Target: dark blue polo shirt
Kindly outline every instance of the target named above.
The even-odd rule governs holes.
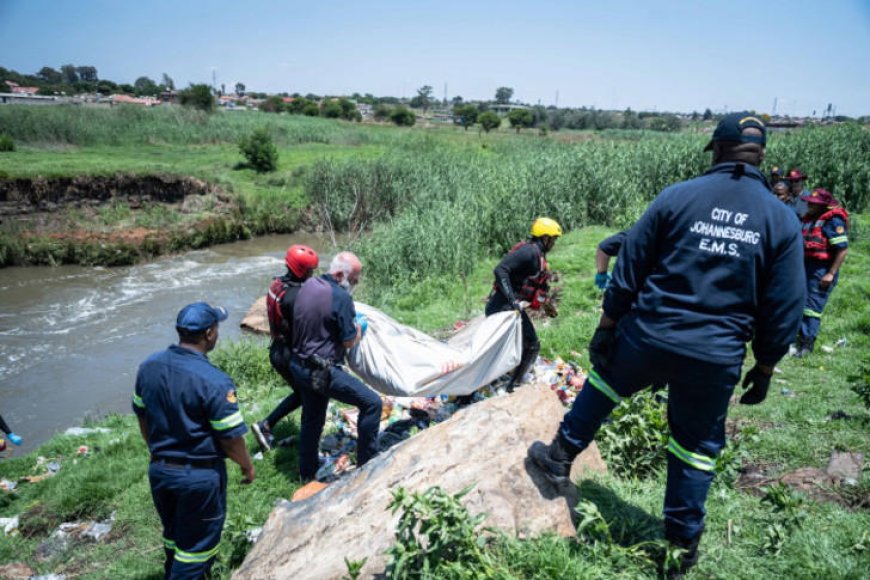
[[[237,438],[247,432],[238,404],[234,385],[230,377],[212,365],[204,355],[177,345],[173,345],[164,351],[153,354],[139,366],[132,406],[135,413],[147,420],[149,447],[152,456],[188,459],[210,459],[226,457],[217,439]]]
[[[630,229],[618,256],[612,283],[604,297],[604,311],[611,319],[622,320],[619,326],[645,344],[704,361],[725,364],[740,363],[745,355],[745,343],[752,339],[754,355],[761,364],[774,364],[786,353],[800,322],[805,299],[802,234],[796,214],[771,194],[764,176],[753,166],[734,163],[717,164],[701,177],[667,187],[651,204],[637,223]]]
[[[355,339],[357,331],[354,321],[355,311],[353,301],[349,293],[338,284],[331,275],[325,274],[316,278],[311,278],[304,283],[297,296],[294,309],[293,332],[293,353],[304,360],[316,355],[337,362],[342,361],[346,353],[343,343]]]
[[[808,210],[808,205],[806,201],[800,198],[808,193],[804,188],[798,196],[793,196],[785,203],[796,215],[799,219],[803,219]]]
[[[598,248],[606,255],[612,257],[617,256],[620,249],[627,235],[627,230],[613,235],[605,239],[599,243]]]

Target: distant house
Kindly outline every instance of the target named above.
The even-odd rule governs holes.
[[[160,101],[164,103],[168,103],[177,104],[180,102],[180,98],[178,92],[174,90],[167,90],[161,92],[159,96]]]
[[[10,89],[13,94],[26,95],[35,95],[39,91],[39,87],[31,87],[21,86],[14,82],[10,81],[6,81],[6,83],[10,88]]]
[[[130,96],[125,94],[115,94],[110,97],[113,104],[134,104],[151,107],[150,106],[160,105],[162,101],[156,98],[148,96],[139,98]]]

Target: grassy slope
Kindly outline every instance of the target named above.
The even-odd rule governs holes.
[[[63,458],[63,468],[56,477],[37,484],[22,483],[15,494],[0,496],[0,518],[30,511],[23,523],[25,533],[0,543],[0,562],[25,560],[42,572],[62,572],[100,578],[159,576],[161,567],[160,530],[148,490],[146,451],[135,430],[132,416],[110,418],[104,423],[113,433],[79,438],[57,437],[30,456],[0,462],[0,477],[12,479],[36,472],[35,455]],[[870,451],[870,416],[847,386],[847,377],[870,348],[870,303],[868,299],[870,244],[859,227],[839,285],[827,310],[819,343],[828,345],[845,336],[849,345],[802,361],[784,360],[767,402],[759,407],[734,407],[730,417],[761,427],[758,436],[743,443],[747,461],[772,465],[771,476],[803,466],[824,468],[832,449]],[[804,526],[788,536],[780,554],[773,557],[762,550],[769,525],[779,518],[758,497],[717,483],[709,500],[708,532],[702,545],[704,554],[696,575],[733,578],[768,576],[866,578],[870,558],[857,547],[870,524],[870,513],[807,500]],[[554,268],[563,273],[563,297],[560,317],[539,326],[545,356],[560,355],[586,365],[585,346],[598,317],[599,295],[592,287],[594,247],[609,232],[602,228],[589,228],[567,234],[550,257]],[[551,578],[560,577],[644,576],[653,573],[647,562],[616,556],[605,548],[549,537],[523,541],[504,540],[488,552],[505,576]],[[244,531],[263,524],[275,499],[290,496],[297,487],[295,448],[280,449],[256,463],[259,479],[251,488],[238,485],[239,468],[230,466],[229,510],[219,570],[226,577],[245,551]],[[627,545],[660,537],[660,513],[664,490],[663,477],[642,481],[610,475],[580,482],[582,495],[596,504],[611,526],[616,542]],[[404,296],[386,296],[383,307],[401,320],[428,331],[446,327],[459,318],[479,314],[490,285],[493,260],[479,263],[469,282],[468,300],[459,281],[439,280]],[[224,346],[212,356],[239,384],[247,421],[259,419],[287,392],[269,369],[262,342],[254,340]],[[42,563],[35,561],[34,549],[60,521],[103,517],[117,509],[115,529],[108,544],[75,548],[66,556]],[[298,430],[298,414],[277,428],[279,437]],[[75,460],[74,450],[83,442],[98,450],[91,456]],[[853,419],[829,420],[830,413],[843,410]],[[870,478],[865,473],[860,486],[865,495],[870,487]],[[788,387],[796,396],[782,396],[780,388]],[[732,534],[729,546],[727,530],[730,519]]]

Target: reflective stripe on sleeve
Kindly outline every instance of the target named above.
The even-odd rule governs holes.
[[[668,441],[668,445],[667,449],[676,457],[690,466],[696,469],[704,471],[715,471],[715,460],[707,456],[690,452],[684,448],[671,436]]]
[[[830,243],[834,245],[840,244],[849,242],[848,241],[848,236],[844,235],[842,236],[838,236],[830,238]]]
[[[803,315],[808,317],[815,318],[819,318],[819,320],[822,316],[821,312],[817,312],[806,307],[803,311]]]
[[[597,389],[615,403],[621,403],[621,398],[598,374],[595,370],[592,370],[588,377],[589,382]]]
[[[200,552],[187,552],[177,548],[175,548],[175,560],[184,563],[199,563],[206,562],[218,553],[220,544],[219,544],[212,549]]]
[[[163,540],[165,549],[172,550],[174,551],[176,549],[176,545],[174,541],[170,539],[164,537]]]
[[[243,423],[243,418],[240,411],[238,411],[220,420],[211,420],[210,423],[215,430],[224,430],[232,428]]]
[[[136,407],[144,409],[145,405],[141,397],[134,393],[132,397],[132,402]]]

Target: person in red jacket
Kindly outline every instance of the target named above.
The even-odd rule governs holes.
[[[831,193],[821,187],[800,198],[807,203],[808,209],[802,221],[806,278],[806,302],[800,327],[796,357],[801,358],[813,352],[814,344],[820,328],[822,312],[839,278],[839,271],[845,259],[848,249],[848,214]]]

